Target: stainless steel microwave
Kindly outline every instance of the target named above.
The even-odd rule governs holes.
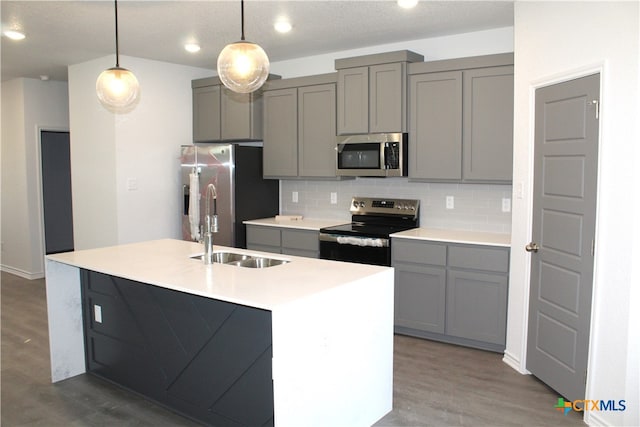
[[[343,176],[383,177],[407,176],[407,157],[408,137],[407,133],[382,133],[376,134],[339,136],[337,142],[337,176]]]

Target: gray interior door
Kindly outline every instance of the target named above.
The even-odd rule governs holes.
[[[588,351],[592,292],[597,183],[598,113],[600,75],[596,74],[567,82],[538,89],[535,102],[535,164],[532,242],[525,248],[532,254],[527,353],[527,369],[570,401],[584,398]]]
[[[51,254],[74,250],[71,180],[70,148],[69,132],[41,131],[41,158],[43,201],[45,236],[45,254]]]

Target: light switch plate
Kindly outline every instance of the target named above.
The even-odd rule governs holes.
[[[134,191],[138,190],[138,187],[137,178],[127,178],[127,183],[126,183],[128,192],[129,191]]]
[[[298,193],[297,191],[293,191],[292,194],[292,202],[294,203],[298,203]]]
[[[331,204],[337,204],[337,192],[331,192],[330,195],[330,200]]]

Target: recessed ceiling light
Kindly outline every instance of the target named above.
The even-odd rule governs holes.
[[[410,9],[415,7],[417,5],[418,1],[419,0],[397,0],[397,4],[401,7],[406,9]]]
[[[191,53],[195,53],[199,51],[201,49],[199,45],[195,43],[188,43],[184,45],[185,50]]]
[[[292,30],[292,25],[287,21],[283,20],[278,20],[274,25],[275,30],[280,33],[287,33]]]
[[[13,40],[21,40],[25,38],[27,36],[21,32],[14,30],[6,30],[8,31],[4,31],[4,35]]]

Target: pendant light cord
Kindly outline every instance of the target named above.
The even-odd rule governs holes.
[[[244,24],[244,0],[241,0],[241,41],[245,41]]]
[[[115,14],[115,34],[116,54],[116,67],[119,67],[119,51],[118,30],[118,19],[117,4],[117,0],[114,0],[115,8],[114,6]]]

